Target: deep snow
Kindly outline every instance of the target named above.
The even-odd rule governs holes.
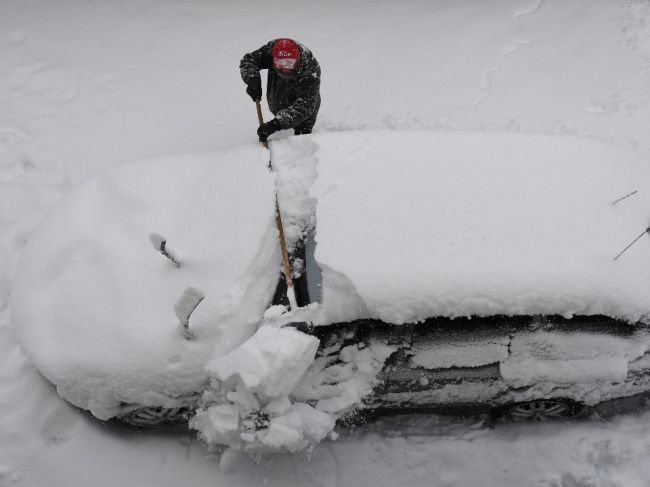
[[[323,106],[316,131],[368,128],[430,128],[574,134],[592,136],[650,153],[647,129],[650,124],[650,6],[642,0],[588,2],[524,0],[481,1],[345,2],[334,4],[183,2],[115,2],[100,4],[74,1],[4,0],[0,20],[0,247],[4,258],[0,260],[0,409],[0,485],[28,486],[174,485],[190,482],[194,485],[433,485],[645,486],[650,475],[648,468],[648,414],[630,415],[603,422],[502,426],[492,430],[479,425],[440,425],[431,431],[412,428],[410,434],[393,437],[371,432],[342,438],[316,448],[309,463],[302,458],[274,457],[256,465],[231,457],[232,474],[224,474],[200,445],[183,435],[136,434],[107,429],[72,410],[36,373],[16,345],[6,306],[15,262],[37,221],[71,186],[118,162],[152,154],[229,146],[254,140],[255,114],[235,69],[241,54],[278,35],[292,35],[310,47],[323,66]]]
[[[122,165],[86,182],[64,197],[33,234],[15,275],[11,309],[16,332],[26,354],[65,399],[104,420],[129,410],[123,405],[179,407],[191,404],[208,377],[204,369],[211,355],[225,355],[253,334],[275,290],[280,256],[274,226],[274,176],[267,170],[268,153],[256,144],[228,150],[158,157]],[[192,340],[186,340],[173,308],[187,288],[197,287],[206,297],[191,317]],[[180,268],[155,251],[148,238],[151,233],[160,232],[177,256]]]

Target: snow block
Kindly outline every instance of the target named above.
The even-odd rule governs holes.
[[[239,347],[226,355],[218,357],[210,361],[206,368],[211,375],[221,381],[230,383],[240,381],[253,393],[264,399],[268,399],[288,395],[294,388],[311,364],[320,342],[315,337],[305,334],[292,328],[277,328],[270,326],[263,326],[248,340]]]
[[[200,431],[203,440],[210,445],[225,445],[237,443],[239,434],[239,408],[233,404],[227,403],[212,406],[205,410],[201,410],[191,419],[192,427]]]
[[[268,451],[286,451],[294,453],[307,449],[311,445],[317,444],[327,437],[335,426],[335,420],[333,416],[320,411],[304,403],[291,404],[291,409],[281,416],[272,418],[268,430],[261,440],[262,445],[268,448]]]

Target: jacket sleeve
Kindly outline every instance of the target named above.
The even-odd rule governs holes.
[[[296,101],[291,105],[285,109],[279,111],[275,117],[278,121],[283,129],[291,128],[296,126],[314,114],[319,107],[320,97],[320,69],[317,65],[306,75],[300,80],[297,86],[297,94]]]
[[[241,60],[239,65],[241,76],[244,82],[248,84],[251,79],[256,77],[260,79],[260,75],[259,71],[262,69],[270,69],[272,62],[272,49],[275,41],[271,41],[255,51],[245,54]]]

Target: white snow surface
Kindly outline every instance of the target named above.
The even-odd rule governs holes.
[[[279,260],[273,216],[274,189],[272,176],[266,168],[267,152],[256,145],[227,150],[161,157],[121,165],[81,185],[62,199],[31,238],[15,274],[12,298],[12,316],[23,350],[65,399],[105,420],[125,410],[119,404],[174,407],[187,404],[208,379],[204,367],[211,355],[223,355],[241,344],[254,332],[274,291]],[[190,330],[195,339],[185,340],[174,306],[190,286],[198,286],[206,296],[190,318]],[[180,269],[152,248],[148,236],[153,231],[161,231],[182,262]]]
[[[459,343],[453,340],[430,340],[421,344],[415,344],[412,348],[413,355],[410,360],[414,365],[428,369],[455,367],[478,367],[503,361],[508,357],[508,346],[510,341],[508,337],[498,337],[492,340],[478,338],[474,340],[465,340]]]
[[[386,131],[320,134],[310,137],[309,143],[288,139],[273,143],[272,156],[286,187],[294,180],[302,185],[317,173],[309,194],[316,206],[316,261],[323,270],[322,300],[325,323],[373,317],[394,323],[416,322],[432,316],[454,317],[475,315],[558,314],[565,316],[602,314],[635,322],[650,312],[650,235],[645,237],[615,261],[618,253],[650,226],[650,192],[643,183],[650,180],[650,160],[635,151],[596,140],[563,136],[470,132]],[[315,164],[293,162],[307,159],[303,152],[312,152]],[[636,191],[633,195],[612,205],[615,200]],[[302,179],[293,173],[306,172]]]
[[[646,411],[606,420],[517,425],[447,424],[440,417],[436,426],[400,425],[400,429],[366,429],[317,446],[308,458],[290,455],[265,458],[257,463],[233,453],[221,461],[230,473],[220,471],[217,458],[186,433],[135,433],[109,428],[77,413],[38,375],[17,344],[8,304],[15,264],[44,214],[72,186],[117,163],[153,154],[211,149],[255,142],[255,108],[243,90],[237,67],[241,55],[278,36],[291,36],[307,44],[323,65],[323,103],[315,132],[367,129],[423,129],[560,134],[596,137],[650,154],[650,5],[644,0],[580,1],[500,0],[495,2],[438,0],[331,2],[225,2],[215,1],[85,2],[78,0],[4,0],[0,9],[0,269],[0,485],[4,487],[103,487],[109,485],[169,486],[354,486],[437,485],[444,486],[645,487],[650,476],[650,414]],[[160,229],[152,229],[166,236],[181,258],[184,250]],[[645,242],[639,241],[629,252],[642,252]]]

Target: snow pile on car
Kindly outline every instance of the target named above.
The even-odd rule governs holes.
[[[280,262],[274,218],[274,180],[267,168],[268,152],[256,145],[219,151],[165,156],[123,165],[83,184],[62,199],[31,238],[16,272],[11,311],[22,347],[39,370],[55,385],[61,397],[103,419],[145,406],[169,408],[191,406],[209,378],[205,366],[212,355],[224,355],[245,341],[256,329],[276,287]],[[206,297],[191,317],[190,328],[195,340],[185,340],[173,307],[188,287],[197,287]],[[167,248],[176,254],[182,266],[178,267],[153,249],[149,237],[153,232],[167,239]]]
[[[326,347],[315,357],[320,342],[314,337],[306,334],[285,323],[287,318],[311,315],[317,306],[280,315],[272,307],[266,314],[262,326],[249,340],[225,356],[216,357],[206,366],[211,376],[210,386],[203,394],[200,407],[190,422],[190,426],[198,431],[199,435],[210,448],[228,447],[230,451],[244,452],[251,455],[282,452],[295,453],[311,449],[325,438],[337,438],[334,428],[337,419],[361,406],[363,398],[371,393],[386,359],[397,347],[379,343],[372,347],[354,343],[344,346],[343,340]]]
[[[272,158],[279,175],[279,189],[311,183],[309,198],[316,201],[315,258],[322,271],[322,315],[314,320],[321,324],[365,318],[375,318],[394,323],[416,322],[434,316],[456,317],[476,315],[559,314],[565,316],[602,314],[636,323],[650,311],[650,240],[646,236],[615,261],[615,256],[650,226],[650,163],[636,152],[601,141],[568,136],[424,131],[414,132],[387,131],[318,134],[305,138],[286,138],[272,143]],[[290,208],[300,205],[287,198]],[[297,167],[296,160],[307,162]]]
[[[632,389],[632,384],[626,382],[629,373],[639,365],[638,361],[646,361],[650,341],[647,331],[639,330],[633,337],[623,337],[599,333],[582,332],[579,336],[563,333],[539,330],[535,332],[523,333],[514,336],[509,345],[509,357],[500,364],[500,371],[503,379],[523,397],[565,397],[570,389],[572,398],[579,397],[585,404],[596,404],[608,397],[620,397],[625,395],[625,389]],[[637,377],[634,385],[643,383],[648,379]]]
[[[289,396],[311,364],[319,344],[317,339],[291,328],[277,328],[264,325],[251,339],[227,355],[213,359],[206,367],[213,378],[213,387],[203,395],[203,406],[190,421],[190,426],[198,430],[201,437],[209,445],[227,445],[236,450],[256,454],[282,451],[295,452],[302,451],[319,442],[332,432],[335,424],[335,416],[318,410],[304,402],[292,401]]]
[[[279,204],[281,208],[283,225],[289,249],[294,248],[296,244],[314,230],[317,200],[310,194],[311,187],[318,177],[318,164],[317,155],[319,147],[313,140],[314,135],[305,137],[294,137],[280,141],[274,141],[271,145],[273,164],[274,170],[281,167],[280,177],[276,179]]]

